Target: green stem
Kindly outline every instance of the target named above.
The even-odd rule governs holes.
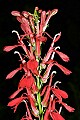
[[[37,101],[39,109],[39,120],[43,120],[43,108],[41,104],[41,99],[40,92],[38,92],[37,95]],[[41,89],[40,80],[38,76],[37,78],[37,86],[39,90]]]

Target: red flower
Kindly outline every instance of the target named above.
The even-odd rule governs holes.
[[[25,88],[31,90],[32,90],[33,93],[36,93],[38,90],[37,86],[36,86],[34,78],[31,74],[30,72],[30,75],[25,77],[26,76],[23,76],[19,83],[18,88],[20,89],[21,88]]]
[[[58,111],[55,109],[55,106],[53,107],[53,103],[55,105],[56,102],[55,99],[53,100],[53,96],[50,97],[50,102],[48,107],[45,113],[45,111],[44,120],[50,120],[50,117],[52,118],[52,120],[66,120],[58,113]],[[54,102],[54,103],[53,102]]]
[[[32,91],[27,90],[28,94],[28,99],[30,103],[32,110],[33,115],[37,117],[38,117],[39,113],[39,112],[36,106],[36,100],[34,96],[35,95],[30,92]]]
[[[28,76],[23,76],[20,81],[18,87],[19,88],[23,88],[27,87],[29,90],[34,82],[34,79],[32,75],[31,74]]]
[[[40,36],[37,35],[36,38],[36,55],[40,57],[41,53],[41,48],[40,47],[42,42],[46,42],[47,38],[48,37]]]
[[[16,98],[8,103],[8,106],[12,107],[14,109],[14,113],[15,112],[18,106],[22,101],[26,99],[27,98],[22,96],[17,98]]]
[[[30,71],[31,70],[32,73],[38,75],[39,74],[37,69],[38,65],[38,62],[37,61],[33,59],[34,60],[29,60],[27,63],[27,67]]]
[[[10,46],[6,46],[2,49],[7,52],[8,52],[14,49],[14,48],[21,47],[22,47],[25,52],[27,57],[30,59],[34,58],[34,57],[31,52],[33,51],[29,51],[26,46],[23,42],[22,40],[23,40],[26,35],[24,35],[18,40],[18,44],[16,45]]]
[[[25,72],[26,73],[28,74],[26,75],[30,75],[30,71],[29,71],[30,69],[32,73],[38,75],[39,74],[37,69],[38,65],[38,62],[37,61],[32,59],[33,60],[30,60],[27,62],[24,60],[19,52],[15,51],[15,53],[18,53],[21,60],[22,64],[20,64],[20,67],[14,70],[7,75],[6,79],[10,79],[11,78],[19,71],[23,69]]]
[[[65,91],[52,87],[51,89],[53,93],[59,100],[60,101],[62,101],[62,98],[66,99],[67,97],[68,99],[68,95]]]
[[[47,17],[43,27],[43,32],[46,30],[48,23],[51,17],[57,13],[58,11],[58,9],[53,9],[51,12],[49,9],[48,16],[49,17]]]
[[[44,97],[42,101],[42,104],[45,108],[47,106],[50,95],[51,87],[52,80],[53,74],[53,72],[50,77],[50,80],[49,85],[45,86],[43,90],[42,91],[41,96],[45,93]],[[46,94],[45,92],[46,90]]]
[[[64,99],[68,98],[68,94],[64,91],[54,87],[57,87],[55,86],[51,86],[52,78],[52,73],[51,75],[49,85],[46,85],[42,91],[41,96],[45,93],[42,103],[42,104],[45,108],[47,106],[50,94],[50,91],[54,92],[53,93],[59,101],[60,102],[61,102],[63,97]],[[45,92],[46,90],[46,94]]]

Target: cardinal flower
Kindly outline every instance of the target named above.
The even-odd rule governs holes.
[[[32,73],[38,75],[38,69],[37,71],[38,63],[34,58],[33,60],[29,60],[27,63],[27,67],[30,71],[31,70]]]
[[[38,89],[35,83],[35,80],[31,73],[30,74],[29,76],[23,76],[20,81],[18,86],[19,90],[21,88],[25,88],[31,90],[32,90],[33,94],[34,93],[38,92]]]
[[[50,91],[52,91],[54,95],[54,97],[55,95],[58,100],[59,98],[59,102],[60,100],[61,102],[63,97],[65,99],[68,98],[68,94],[64,91],[57,88],[55,88],[57,83],[61,83],[58,81],[53,85],[55,86],[51,86],[52,80],[52,75],[51,73],[50,82],[49,80],[49,85],[46,85],[43,89],[41,95],[41,96],[45,93],[42,103],[42,104],[45,108],[47,106],[50,94]]]
[[[16,98],[8,103],[8,106],[12,107],[14,110],[15,113],[18,106],[22,101],[26,99],[26,97],[22,96],[17,98]]]
[[[10,72],[6,77],[6,79],[10,79],[11,78],[18,72],[23,70],[24,72],[22,77],[19,82],[18,87],[18,88],[9,98],[12,100],[7,105],[14,109],[14,113],[15,112],[19,104],[23,102],[26,106],[26,114],[20,119],[23,120],[38,120],[36,119],[43,120],[66,120],[60,115],[61,113],[62,107],[66,108],[69,112],[74,112],[75,109],[67,104],[62,100],[68,98],[68,94],[64,91],[60,89],[57,85],[57,84],[62,82],[58,81],[54,81],[53,78],[56,73],[56,72],[54,69],[52,73],[51,71],[54,66],[57,66],[63,73],[67,75],[71,74],[71,71],[59,63],[54,59],[56,54],[57,55],[65,62],[67,62],[69,61],[69,57],[58,49],[60,49],[60,46],[55,47],[54,44],[59,40],[61,36],[61,32],[60,32],[53,37],[51,37],[46,31],[47,26],[48,28],[49,21],[53,15],[54,16],[58,11],[58,9],[56,9],[50,10],[46,12],[45,10],[43,11],[41,10],[37,7],[36,6],[33,14],[26,11],[18,12],[20,11],[12,11],[11,14],[16,17],[20,24],[20,26],[23,32],[23,34],[21,35],[15,30],[12,31],[12,33],[16,33],[18,38],[18,43],[14,45],[4,47],[4,51],[8,52],[18,47],[20,47],[24,50],[24,54],[19,53],[21,52],[15,51],[14,54],[18,54],[20,59],[19,61],[20,63],[19,67]],[[50,47],[44,57],[42,59],[42,44],[48,41],[47,36],[52,40]],[[60,106],[61,107],[57,110],[56,104]],[[17,96],[21,95],[20,96],[20,97]],[[28,44],[25,43],[27,42]],[[51,84],[54,83],[53,85]],[[47,83],[48,81],[48,85]],[[46,82],[46,86],[45,84]]]
[[[41,96],[45,93],[43,100],[42,99],[42,104],[45,108],[47,106],[50,95],[51,87],[52,80],[53,74],[55,72],[53,72],[50,77],[49,85],[46,85],[42,91]],[[47,92],[45,92],[45,91],[46,91]]]
[[[56,100],[55,102],[55,98],[53,101],[53,95],[51,95],[49,105],[46,111],[44,116],[44,120],[50,120],[51,117],[52,119],[53,120],[65,120],[59,113],[55,108]],[[54,105],[54,106],[53,107],[53,105]]]

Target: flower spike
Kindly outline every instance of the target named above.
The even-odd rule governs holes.
[[[58,63],[59,62],[54,59],[56,59],[55,55],[57,54],[64,62],[68,62],[70,60],[68,56],[64,53],[60,51],[60,46],[55,47],[55,43],[59,40],[61,36],[61,32],[58,33],[53,37],[46,32],[46,27],[47,29],[50,20],[52,16],[54,16],[58,11],[58,9],[49,10],[49,11],[42,10],[37,7],[36,6],[33,14],[29,12],[25,11],[20,12],[18,11],[12,11],[11,14],[16,17],[16,18],[19,23],[23,33],[20,36],[19,33],[15,30],[13,30],[12,33],[16,33],[18,38],[17,42],[19,42],[16,45],[6,46],[2,49],[7,52],[8,52],[18,47],[21,47],[23,50],[21,54],[17,49],[14,53],[19,55],[19,61],[20,63],[19,67],[9,73],[6,77],[6,79],[10,79],[15,76],[14,75],[20,71],[24,71],[21,73],[23,74],[19,81],[17,89],[9,98],[11,100],[8,104],[9,107],[13,108],[14,112],[16,112],[17,108],[20,103],[25,103],[25,115],[20,119],[23,120],[66,120],[62,117],[64,116],[61,116],[62,108],[63,107],[70,112],[74,112],[75,109],[72,107],[63,102],[63,99],[67,99],[68,98],[68,94],[63,90],[61,90],[58,86],[58,84],[62,83],[58,80],[56,82],[54,77],[57,72],[56,73],[54,65],[55,66],[56,66],[66,75],[72,74],[71,73],[71,71],[66,68],[62,65]],[[44,56],[42,55],[44,50],[43,46],[42,45],[48,42],[48,36],[52,41],[50,47],[47,51],[48,51]],[[53,66],[54,67],[54,71],[53,68]],[[60,105],[59,106],[59,107],[56,106]]]

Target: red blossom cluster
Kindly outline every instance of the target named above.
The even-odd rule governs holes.
[[[64,118],[60,115],[62,107],[62,106],[66,108],[69,112],[73,112],[74,110],[75,109],[71,107],[64,103],[63,100],[64,99],[68,98],[68,94],[64,91],[59,89],[59,88],[57,85],[57,84],[62,82],[58,81],[56,81],[53,86],[52,84],[52,80],[56,73],[56,71],[51,72],[51,70],[53,66],[57,66],[64,74],[68,75],[72,72],[57,62],[54,58],[55,53],[57,53],[62,60],[66,62],[70,61],[69,60],[69,57],[63,53],[57,50],[59,48],[60,50],[60,46],[54,47],[54,43],[58,41],[60,39],[61,33],[61,32],[55,35],[53,39],[46,31],[45,33],[45,31],[48,25],[50,18],[58,12],[58,9],[54,9],[51,11],[49,10],[48,12],[40,10],[39,9],[37,6],[34,11],[34,14],[32,14],[26,11],[24,11],[21,13],[17,11],[13,11],[10,13],[14,16],[16,16],[16,18],[20,23],[21,29],[22,29],[24,33],[23,35],[18,35],[20,34],[16,31],[15,30],[11,31],[14,32],[17,34],[18,38],[18,44],[11,46],[6,46],[4,47],[4,51],[8,52],[18,47],[22,47],[25,53],[25,55],[21,54],[17,51],[14,52],[14,53],[19,55],[20,59],[20,66],[11,72],[7,75],[6,79],[11,79],[16,73],[20,71],[24,71],[24,74],[19,82],[18,87],[18,89],[9,97],[11,100],[8,104],[8,106],[12,107],[14,109],[14,113],[21,102],[24,102],[26,106],[26,114],[20,119],[23,120],[38,120],[36,119],[43,120],[64,120]],[[47,34],[52,40],[52,42],[50,47],[44,58],[42,58],[42,54],[41,45],[47,41]],[[61,109],[57,110],[56,105],[56,103],[59,104],[60,108]],[[27,46],[24,41],[27,41],[29,45]],[[20,97],[16,97],[20,95],[18,94],[22,95]],[[42,75],[43,71],[45,71],[44,74],[43,73]],[[21,94],[22,90],[24,92]],[[46,83],[47,85],[44,84]],[[29,106],[27,105],[30,104]],[[27,57],[27,61],[26,59]],[[25,93],[24,91],[25,89]]]

